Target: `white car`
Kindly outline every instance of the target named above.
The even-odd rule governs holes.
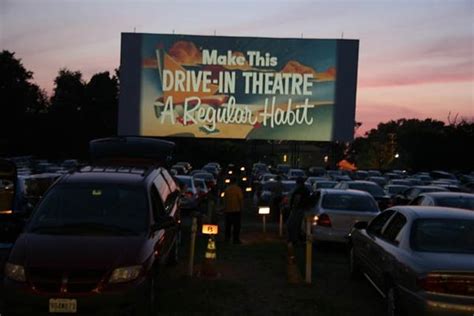
[[[369,193],[356,190],[327,189],[316,190],[315,201],[315,205],[312,210],[312,224],[311,229],[312,237],[314,241],[325,241],[346,243],[348,235],[356,222],[362,221],[367,222],[379,214],[380,212],[376,201]]]

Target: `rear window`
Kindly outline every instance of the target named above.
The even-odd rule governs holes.
[[[204,173],[199,173],[194,175],[194,178],[198,178],[207,180],[208,181],[214,180],[214,178],[212,174]]]
[[[349,194],[327,194],[323,196],[322,206],[323,208],[333,210],[343,210],[365,212],[379,212],[376,202],[369,196]]]
[[[381,196],[385,195],[383,189],[377,185],[375,185],[364,183],[349,183],[350,190],[351,189],[353,189],[367,192],[371,194],[373,196]]]
[[[454,219],[438,218],[436,219],[419,219],[414,222],[411,233],[411,246],[414,250],[424,252],[447,253],[465,253],[474,254],[474,220],[464,219]]]
[[[193,182],[191,177],[178,177],[180,176],[176,177],[177,182],[187,187],[193,187]]]
[[[436,198],[436,204],[437,206],[441,206],[457,208],[465,209],[474,210],[474,197],[443,197],[441,198]]]

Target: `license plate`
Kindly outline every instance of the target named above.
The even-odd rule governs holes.
[[[50,299],[49,302],[49,312],[52,313],[76,313],[77,311],[77,300],[75,299]]]

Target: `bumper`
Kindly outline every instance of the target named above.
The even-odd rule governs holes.
[[[465,315],[473,316],[474,312],[474,297],[463,297],[452,295],[440,295],[425,293],[414,293],[402,287],[399,292],[400,294],[400,302],[404,310],[411,315],[452,316]]]
[[[312,233],[313,241],[325,241],[330,242],[347,243],[348,241],[349,240],[345,237],[348,235],[348,231],[337,230],[330,228],[323,227],[317,226],[313,226],[312,229]]]
[[[35,293],[27,285],[4,279],[5,308],[6,314],[13,313],[23,315],[47,315],[49,312],[49,299],[56,298],[77,299],[77,313],[71,315],[127,315],[143,307],[149,292],[149,285],[146,280],[142,280],[133,285],[123,286],[121,290],[105,291],[100,293],[74,294]]]

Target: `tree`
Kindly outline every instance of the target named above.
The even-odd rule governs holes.
[[[85,88],[85,100],[83,110],[83,118],[85,122],[89,127],[89,134],[91,138],[98,137],[111,136],[116,134],[117,126],[118,102],[118,78],[115,76],[110,76],[109,72],[102,72],[94,75],[87,84]]]
[[[46,93],[35,84],[31,82],[33,78],[33,72],[26,70],[20,59],[15,58],[15,53],[4,50],[0,54],[0,97],[2,101],[0,107],[0,141],[4,150],[8,152],[16,152],[22,148],[26,140],[26,136],[23,132],[25,126],[31,126],[35,119],[35,114],[46,110],[48,103]]]

